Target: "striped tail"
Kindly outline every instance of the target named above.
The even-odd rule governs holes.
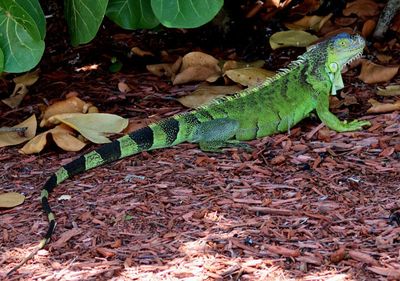
[[[189,134],[190,136],[192,125],[185,122],[189,114],[184,117],[172,117],[150,125],[124,136],[93,151],[83,155],[62,167],[49,178],[42,189],[40,198],[42,207],[48,218],[49,224],[46,234],[33,251],[18,264],[7,273],[7,276],[11,274],[17,270],[29,260],[34,257],[39,250],[43,248],[50,240],[56,226],[55,216],[51,209],[48,200],[50,194],[58,184],[75,175],[88,170],[113,161],[145,151],[171,146],[186,141]],[[188,125],[187,127],[182,122]],[[183,128],[186,130],[179,130]]]

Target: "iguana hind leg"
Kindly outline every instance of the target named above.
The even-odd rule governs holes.
[[[196,142],[199,143],[200,149],[204,151],[221,152],[220,148],[225,147],[242,147],[246,145],[234,139],[235,136],[239,128],[239,123],[237,120],[226,118],[221,118],[219,119],[211,120],[200,124],[196,130],[194,134],[192,142]]]

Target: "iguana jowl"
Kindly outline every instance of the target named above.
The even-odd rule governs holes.
[[[218,99],[211,103],[190,112],[181,114],[165,119],[133,132],[82,156],[62,167],[51,176],[45,184],[40,197],[43,208],[48,217],[49,227],[47,232],[35,251],[11,271],[14,271],[30,258],[50,240],[56,225],[55,217],[49,205],[48,200],[49,195],[57,185],[72,176],[106,163],[145,151],[168,147],[185,142],[198,143],[201,149],[205,151],[217,151],[223,147],[240,145],[240,141],[249,140],[287,131],[314,110],[322,121],[330,128],[338,132],[358,130],[371,123],[364,121],[353,121],[349,123],[341,121],[329,111],[329,94],[335,94],[337,90],[343,88],[341,72],[344,65],[360,56],[365,45],[365,41],[361,36],[342,33],[313,46],[285,69],[256,87],[239,92],[233,96]]]

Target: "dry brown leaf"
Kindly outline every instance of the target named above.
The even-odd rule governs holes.
[[[26,127],[28,129],[22,134],[20,134],[16,132],[0,132],[0,147],[19,144],[29,140],[33,138],[35,136],[37,127],[37,121],[35,115],[33,115],[27,119],[19,124],[15,126],[12,127],[15,128],[22,128]]]
[[[369,84],[390,81],[397,73],[399,69],[399,66],[383,66],[379,65],[367,60],[361,60],[362,67],[361,68],[361,72],[358,78],[364,82]]]
[[[237,86],[216,86],[200,85],[195,91],[188,95],[182,97],[177,100],[185,106],[191,108],[196,108],[203,105],[208,103],[214,99],[220,97],[237,92],[241,90],[241,88]]]
[[[127,92],[131,91],[131,89],[127,83],[121,81],[121,82],[118,83],[118,88],[121,93],[129,93]]]
[[[377,54],[376,57],[380,62],[384,63],[388,63],[394,58],[390,55],[380,54]]]
[[[233,69],[244,68],[253,67],[257,68],[261,68],[264,66],[265,62],[264,60],[259,60],[251,62],[244,62],[232,60],[228,60],[223,64],[222,71],[224,73],[229,70]]]
[[[172,70],[171,66],[173,66],[169,63],[162,63],[160,64],[146,65],[146,69],[151,73],[159,77],[171,77],[173,73]]]
[[[132,48],[131,49],[131,53],[137,56],[143,57],[146,56],[154,56],[154,54],[153,53],[149,51],[145,51],[141,49],[138,47],[134,47]]]
[[[382,96],[400,96],[400,85],[390,85],[384,88],[378,87],[377,95]]]
[[[379,14],[380,10],[378,5],[375,1],[371,0],[357,0],[347,4],[346,8],[342,11],[344,16],[349,16],[352,14],[354,14],[363,19],[369,17],[375,16]]]
[[[25,196],[19,193],[13,192],[6,192],[8,193],[4,193],[0,194],[0,208],[12,208],[19,205],[23,203],[25,199]]]
[[[246,68],[232,69],[225,72],[225,75],[231,79],[231,80],[244,86],[254,86],[261,83],[266,80],[266,79],[275,75],[276,74],[275,72],[266,70],[261,68],[249,67],[250,68]]]
[[[173,85],[183,84],[186,83],[194,81],[205,81],[211,78],[215,79],[215,77],[219,77],[221,73],[220,69],[217,65],[211,66],[212,65],[206,66],[199,65],[197,66],[193,66],[186,68],[181,72],[176,75],[174,80],[173,81]]]
[[[275,33],[270,37],[269,42],[272,49],[274,50],[278,48],[287,47],[304,47],[308,46],[312,43],[318,39],[318,37],[316,36],[301,30],[290,30],[286,31],[283,31]]]
[[[319,16],[315,15],[311,16],[305,16],[299,20],[296,21],[291,23],[285,23],[285,25],[288,29],[295,30],[310,30],[319,31],[327,21],[331,18],[333,14],[331,12],[331,14],[324,16]]]
[[[365,20],[361,33],[364,38],[365,38],[369,37],[373,32],[375,30],[376,22],[375,20],[370,19],[366,21]]]
[[[355,17],[337,17],[339,18],[335,18],[334,23],[338,25],[343,27],[352,25],[353,24],[357,21],[357,18]]]
[[[184,56],[182,60],[181,71],[182,71],[191,67],[196,66],[205,66],[209,67],[210,66],[213,68],[218,65],[219,61],[212,56],[202,52],[190,52]]]
[[[40,124],[40,127],[49,126],[54,125],[48,120],[53,116],[58,114],[71,113],[86,113],[93,108],[92,104],[86,102],[82,100],[76,96],[71,96],[66,99],[61,101],[56,102],[48,107],[47,108],[43,114],[43,116],[42,120]]]
[[[398,110],[400,110],[400,100],[399,100],[394,103],[381,103],[377,101],[374,99],[369,99],[368,102],[373,106],[367,110],[367,113],[383,113],[390,112]]]
[[[37,70],[14,78],[13,80],[16,84],[13,92],[10,96],[10,97],[2,100],[5,104],[12,108],[15,108],[19,106],[25,96],[28,92],[28,88],[26,87],[33,85],[39,78],[39,70]]]
[[[33,138],[18,151],[23,154],[33,154],[42,151],[47,143],[47,134],[56,134],[57,145],[67,151],[78,151],[82,149],[86,144],[74,136],[73,130],[67,126],[63,125],[59,125],[52,129],[42,133]],[[69,136],[62,136],[67,135]]]
[[[331,262],[335,263],[339,263],[341,261],[345,259],[346,255],[346,251],[345,247],[340,247],[338,250],[331,254],[330,258]]]

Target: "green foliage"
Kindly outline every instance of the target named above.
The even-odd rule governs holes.
[[[68,27],[71,42],[73,46],[90,42],[96,35],[105,15],[121,27],[126,29],[153,28],[160,24],[172,28],[195,28],[208,22],[216,15],[223,5],[223,0],[102,0],[64,0],[64,12]],[[35,67],[42,57],[44,50],[44,40],[46,29],[45,16],[38,0],[0,0],[0,71],[17,73],[27,71]]]
[[[162,24],[168,27],[193,28],[198,27],[211,20],[216,15],[223,5],[223,0],[190,0],[192,1],[184,0],[151,0],[151,5],[156,16]]]
[[[150,29],[156,27],[160,22],[155,16],[152,9],[151,5],[150,0],[110,0],[107,9],[106,15],[112,20],[120,26],[126,29],[132,29],[145,28]]]
[[[2,0],[0,3],[0,48],[4,54],[3,62],[3,71],[18,73],[30,70],[36,66],[43,54],[45,45],[43,40],[45,34],[44,15],[37,0]],[[29,12],[23,7],[30,7]]]
[[[68,25],[68,29],[71,37],[71,42],[73,46],[90,42],[96,35],[105,14],[106,8],[107,8],[108,0],[64,0],[65,17],[67,21]]]

